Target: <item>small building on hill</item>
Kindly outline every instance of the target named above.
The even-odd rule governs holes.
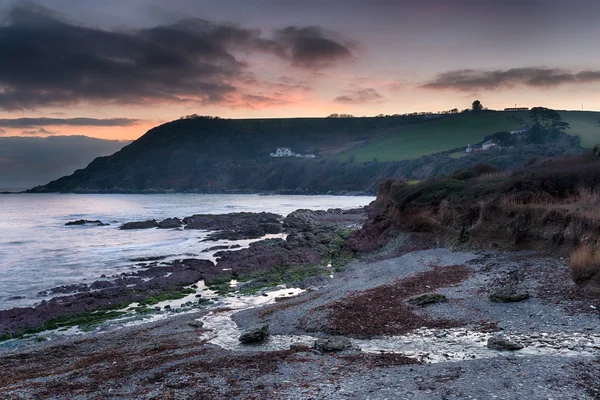
[[[473,145],[469,144],[468,145],[466,149],[466,153],[472,153],[476,152],[487,151],[493,148],[497,148],[498,144],[494,141],[493,140],[489,140],[481,144],[477,144]]]
[[[270,154],[271,157],[292,157],[296,155],[289,147],[278,147],[275,152]]]
[[[527,111],[530,109],[527,107],[514,107],[510,108],[505,108],[504,111]]]
[[[275,152],[268,155],[271,157],[286,157],[307,158],[316,158],[316,155],[307,150],[308,151],[304,154],[298,153],[293,152],[290,147],[279,147],[281,148],[277,148]]]

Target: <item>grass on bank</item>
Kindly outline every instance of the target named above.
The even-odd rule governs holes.
[[[572,280],[576,283],[582,283],[597,277],[600,278],[600,251],[598,251],[588,244],[584,244],[580,246],[571,254],[569,266],[571,271]]]

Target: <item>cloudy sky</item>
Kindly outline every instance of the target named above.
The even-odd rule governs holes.
[[[600,33],[600,3],[596,0],[476,0],[369,0],[220,0],[105,0],[101,1],[61,0],[14,1],[0,0],[0,136],[45,136],[78,134],[109,139],[136,139],[153,125],[193,113],[233,118],[324,116],[334,112],[370,115],[467,108],[476,97],[488,108],[541,105],[561,109],[600,110],[600,53],[596,51]]]

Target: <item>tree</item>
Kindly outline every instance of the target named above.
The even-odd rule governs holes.
[[[557,111],[543,107],[535,107],[530,110],[530,116],[532,120],[532,126],[529,132],[530,141],[534,143],[542,143],[545,141],[555,139],[566,133],[565,131],[570,128],[569,124],[563,121],[561,116]]]
[[[475,112],[479,112],[483,110],[483,107],[480,101],[479,100],[475,100],[472,104],[472,111]]]

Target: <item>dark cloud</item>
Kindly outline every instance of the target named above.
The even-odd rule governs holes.
[[[42,127],[39,128],[31,130],[25,130],[21,131],[22,136],[23,135],[29,136],[44,135],[52,135],[61,134],[58,132],[50,131]]]
[[[440,74],[436,79],[422,86],[429,89],[451,89],[463,91],[491,90],[517,86],[526,86],[539,88],[556,86],[563,84],[580,84],[596,82],[600,81],[600,71],[589,71],[573,72],[567,70],[541,67],[539,68],[519,68],[504,70],[484,71],[467,69],[451,71]]]
[[[104,140],[81,136],[52,136],[47,138],[33,137],[0,137],[0,188],[28,188],[45,183],[71,173],[77,169],[83,168],[96,157],[110,155],[125,146],[129,141]]]
[[[348,92],[348,94],[339,96],[334,99],[334,101],[339,103],[356,104],[370,103],[383,101],[384,97],[380,94],[373,88],[368,88],[364,89],[361,89]]]
[[[101,119],[78,117],[80,118],[45,118],[28,118],[6,119],[0,119],[0,127],[7,128],[19,128],[21,129],[44,126],[60,126],[99,127],[131,126],[141,122],[135,119],[121,118]]]
[[[263,38],[260,30],[199,19],[184,19],[172,24],[145,29],[112,31],[78,25],[47,9],[29,5],[19,5],[7,11],[4,24],[0,25],[0,110],[34,109],[43,106],[60,106],[80,103],[127,104],[143,104],[149,102],[163,102],[228,103],[227,98],[238,91],[236,83],[248,74],[249,65],[236,57],[236,53],[265,52],[287,60],[296,67],[321,68],[350,57],[350,50],[321,28],[313,27],[302,28],[290,27],[275,32],[273,38]]]
[[[348,45],[335,38],[333,34],[327,32],[321,28],[316,26],[302,27],[297,27],[291,26],[277,31],[276,30],[275,39],[283,56],[289,58],[294,65],[301,67],[313,69],[317,69],[326,67],[333,63],[350,59],[353,57]]]

